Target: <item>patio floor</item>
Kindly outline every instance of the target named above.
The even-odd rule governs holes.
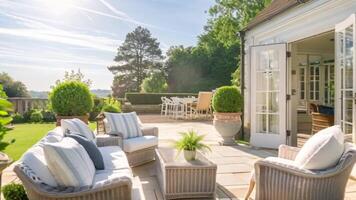
[[[178,121],[167,119],[163,119],[156,115],[151,116],[147,115],[144,115],[139,117],[145,123],[149,123],[150,125],[159,127],[159,146],[170,146],[172,141],[179,138],[178,132],[185,131],[192,129],[196,130],[200,134],[205,134],[206,136],[205,141],[211,145],[212,152],[206,155],[210,160],[218,165],[217,178],[217,184],[218,186],[216,199],[228,200],[229,199],[242,199],[247,189],[251,171],[256,160],[270,156],[275,156],[278,152],[274,150],[255,149],[245,146],[219,146],[218,143],[219,138],[213,126],[211,121]],[[139,199],[140,194],[141,199],[154,200],[159,200],[163,199],[162,195],[157,182],[155,169],[153,162],[144,165],[139,167],[133,168],[133,172],[135,177],[134,186],[138,189],[139,185],[142,185],[141,193],[136,193],[136,199]],[[350,179],[347,186],[345,199],[356,199],[356,182]],[[4,171],[2,183],[4,184],[17,180],[17,179],[10,167]]]

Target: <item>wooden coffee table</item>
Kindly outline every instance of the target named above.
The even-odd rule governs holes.
[[[204,155],[197,151],[197,160],[188,162],[184,159],[183,152],[177,156],[177,150],[170,148],[158,148],[155,150],[156,156],[156,166],[158,181],[161,188],[161,191],[165,199],[192,198],[215,198],[217,165],[208,160]]]

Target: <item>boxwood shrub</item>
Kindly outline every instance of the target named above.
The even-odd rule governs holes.
[[[30,121],[33,122],[37,123],[42,121],[43,120],[43,116],[41,112],[42,111],[37,110],[33,112],[32,113],[30,117]]]
[[[162,103],[161,101],[161,97],[184,97],[193,96],[197,97],[199,95],[195,93],[126,93],[125,96],[126,100],[130,102],[131,104],[136,105],[157,105]]]
[[[88,86],[82,82],[76,81],[67,81],[61,83],[54,87],[49,95],[50,104],[53,110],[57,115],[64,116],[80,116],[88,114],[92,110],[93,106],[93,97],[89,90]]]
[[[9,183],[11,184],[6,185],[1,188],[1,193],[2,191],[5,200],[28,200],[28,198],[24,188],[23,185],[14,183]]]
[[[243,105],[243,101],[242,96],[240,92],[236,86],[223,86],[219,88],[218,88],[213,96],[212,105],[215,112],[226,112],[228,113],[241,112],[242,107]]]

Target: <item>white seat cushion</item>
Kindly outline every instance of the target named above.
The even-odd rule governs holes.
[[[337,164],[344,151],[344,135],[342,131],[340,126],[336,125],[322,130],[317,133],[310,138],[303,146],[299,152],[296,157],[295,162],[298,165],[302,168],[312,170],[323,170],[331,167]]]
[[[133,138],[123,140],[123,148],[125,152],[133,152],[139,150],[140,150],[158,145],[158,139],[156,136],[152,136],[148,135],[146,136],[145,136]]]
[[[124,139],[137,137],[143,135],[138,121],[138,118],[135,112],[127,113],[110,113],[106,112],[104,113],[109,125],[110,125],[110,134],[122,136]]]
[[[119,146],[108,146],[104,147],[99,147],[99,151],[100,151],[103,157],[104,162],[105,170],[111,170],[126,169],[130,169],[129,164],[127,158],[125,154]]]
[[[54,143],[45,143],[43,148],[45,157],[49,170],[54,177],[58,185],[68,187],[78,187],[91,186],[93,181],[95,172],[95,168],[93,163],[86,151],[78,142],[71,138],[65,136],[60,142]]]
[[[94,177],[93,186],[93,188],[102,187],[106,185],[110,185],[110,184],[124,180],[132,181],[133,176],[131,170],[129,169],[121,169],[119,170],[101,170],[97,171]]]
[[[73,119],[62,119],[61,122],[61,126],[64,132],[64,133],[68,130],[71,132],[75,133],[79,133],[81,135],[94,142],[95,142],[95,136],[94,134],[87,124],[85,124],[82,120],[75,118]]]
[[[50,171],[49,170],[44,154],[43,147],[39,145],[38,145],[31,148],[22,156],[21,161],[34,172],[37,177],[44,183],[50,186],[56,187],[57,183],[54,177]]]

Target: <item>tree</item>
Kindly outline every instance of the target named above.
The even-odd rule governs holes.
[[[90,88],[92,84],[92,80],[88,79],[85,79],[85,77],[83,73],[82,73],[79,68],[77,72],[76,72],[73,70],[69,71],[65,71],[65,74],[63,79],[62,80],[58,80],[56,81],[56,85],[60,84],[61,82],[70,81],[77,81],[82,82],[88,86]]]
[[[132,80],[130,76],[118,75],[114,77],[113,83],[111,88],[112,90],[112,96],[115,97],[119,98],[124,97],[125,93],[130,91],[134,91],[136,88],[136,86]]]
[[[159,43],[156,38],[153,38],[149,30],[140,26],[139,26],[132,32],[127,34],[124,42],[118,49],[118,51],[114,61],[118,62],[119,65],[107,67],[115,76],[126,76],[130,77],[130,81],[128,80],[124,81],[131,87],[133,83],[135,86],[135,90],[139,91],[143,80],[152,70],[156,68],[160,69],[163,67],[160,63],[161,59],[163,58],[161,49],[159,47]],[[121,77],[117,79],[123,80],[125,78]]]
[[[29,94],[25,85],[25,84],[19,81],[15,81],[12,77],[10,77],[7,73],[3,72],[4,73],[0,73],[0,84],[2,84],[4,92],[5,92],[8,97],[29,97]]]
[[[158,72],[151,74],[150,76],[145,78],[141,86],[141,92],[150,93],[159,93],[166,92],[168,87],[167,82],[163,73],[156,73]]]

